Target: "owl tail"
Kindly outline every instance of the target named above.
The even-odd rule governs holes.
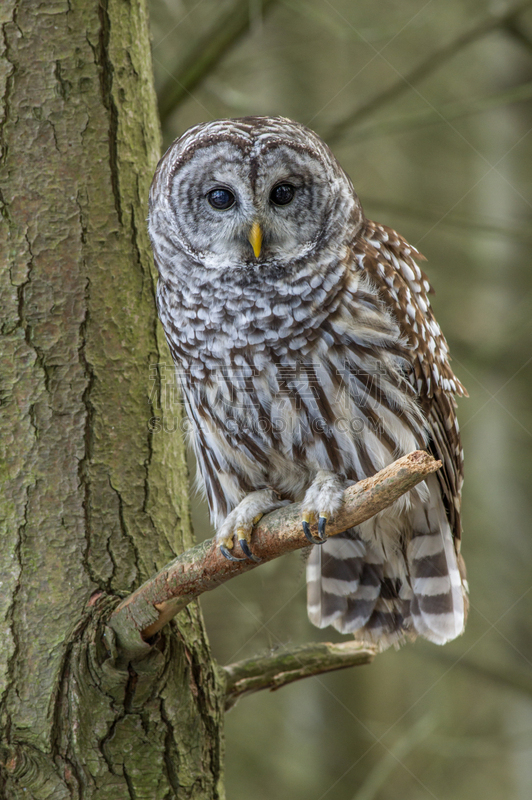
[[[356,633],[357,637],[375,643],[381,639],[384,632],[383,625],[387,633],[402,632],[403,615],[388,602],[388,581],[385,577],[383,560],[359,535],[356,528],[329,538],[326,543],[312,550],[307,563],[307,602],[310,621],[321,628],[331,625],[343,633]],[[382,614],[387,614],[389,618],[383,621]],[[371,629],[366,629],[371,620]]]
[[[409,607],[416,632],[436,644],[443,644],[455,638],[463,632],[467,612],[466,583],[462,558],[456,553],[450,526],[444,508],[436,478],[427,480],[431,503],[413,505],[413,534],[407,546],[407,562],[413,596]]]
[[[309,620],[318,627],[333,626],[342,633],[353,633],[357,640],[376,645],[383,649],[404,639],[409,633],[411,622],[409,611],[411,592],[407,582],[397,577],[398,571],[404,578],[404,570],[396,557],[388,561],[369,542],[362,539],[356,528],[330,538],[326,543],[312,549],[307,565],[307,591]]]
[[[452,537],[437,483],[434,484],[423,502],[414,500],[407,515],[390,525],[391,520],[374,518],[361,526],[332,537],[325,543],[312,549],[307,565],[307,600],[310,621],[318,627],[332,626],[343,633],[353,633],[356,639],[378,645],[381,650],[418,634],[437,644],[443,644],[453,639],[463,631],[466,612],[465,592]],[[404,538],[399,531],[406,523],[411,532]],[[405,550],[399,541],[405,538],[410,539]]]

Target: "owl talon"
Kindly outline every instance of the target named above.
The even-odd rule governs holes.
[[[323,538],[314,537],[310,530],[308,515],[304,515],[302,521],[302,525],[304,534],[308,541],[313,544],[321,545],[326,541],[327,537]],[[326,518],[320,517],[319,520],[319,532],[323,533],[325,529],[325,525],[322,526],[321,520],[324,519],[326,523]]]
[[[324,540],[328,538],[325,531],[326,528],[327,518],[325,515],[319,515],[318,526],[318,533],[320,537]]]
[[[230,552],[224,545],[220,545],[220,551],[223,556],[230,561],[239,562],[247,560],[246,558],[240,558],[233,555]]]
[[[257,563],[259,563],[263,560],[261,558],[253,554],[246,539],[240,537],[239,543],[242,550],[247,557],[247,558],[252,560]]]

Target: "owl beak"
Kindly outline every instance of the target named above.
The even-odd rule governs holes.
[[[250,242],[254,252],[255,257],[259,258],[261,251],[262,242],[263,238],[263,233],[261,227],[259,223],[255,221],[252,226],[249,233],[248,238]]]

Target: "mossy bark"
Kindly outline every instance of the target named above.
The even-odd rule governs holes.
[[[186,463],[179,438],[152,431],[154,364],[170,361],[156,321],[153,278],[145,223],[147,192],[159,151],[159,134],[152,83],[146,7],[143,0],[4,0],[0,8],[3,41],[0,63],[1,225],[0,339],[2,460],[0,578],[1,798],[107,799],[222,798],[220,741],[223,697],[197,606],[192,602],[139,662],[124,663],[108,635],[106,650],[101,634],[109,612],[122,597],[192,543],[188,506]]]

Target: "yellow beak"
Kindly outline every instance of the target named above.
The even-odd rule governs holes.
[[[254,252],[255,257],[259,258],[260,255],[263,237],[263,233],[259,223],[255,221],[252,226],[248,236],[250,242]]]

